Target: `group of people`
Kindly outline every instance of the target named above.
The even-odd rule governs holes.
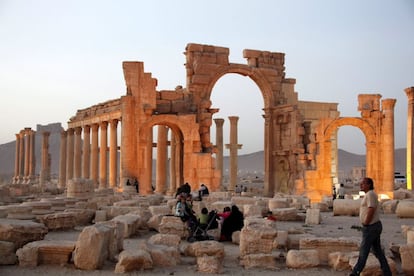
[[[138,178],[135,178],[133,186],[134,186],[137,192],[138,194],[139,192],[139,183],[137,179]],[[131,186],[131,183],[129,179],[127,179],[126,185],[129,186]]]
[[[191,187],[188,182],[178,187],[176,194],[177,201],[175,209],[175,216],[180,217],[182,221],[186,223],[191,235],[195,234],[194,232],[198,225],[203,229],[215,229],[220,225],[221,230],[220,241],[231,241],[233,232],[241,230],[244,225],[244,218],[243,214],[236,205],[229,207],[225,207],[222,212],[218,212],[215,210],[210,211],[205,207],[201,208],[201,213],[197,215],[193,208],[193,197],[191,193]],[[209,195],[209,191],[205,184],[201,184],[200,188],[198,191],[198,197],[200,201],[206,196]]]

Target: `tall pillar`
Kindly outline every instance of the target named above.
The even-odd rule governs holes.
[[[224,119],[220,118],[215,118],[214,121],[216,125],[216,145],[217,151],[216,155],[217,167],[220,173],[219,185],[222,186],[223,176],[223,129]]]
[[[382,193],[387,194],[390,198],[393,198],[394,184],[394,146],[394,108],[396,101],[395,99],[383,99],[382,102],[383,115],[382,134],[382,147],[383,173]]]
[[[164,194],[166,191],[167,164],[168,160],[167,161],[168,150],[167,146],[168,134],[168,127],[162,125],[158,125],[157,146],[156,172],[156,192]]]
[[[66,158],[67,150],[67,132],[63,130],[61,132],[60,146],[60,150],[59,169],[59,176],[58,189],[62,189],[66,187],[66,166],[67,156]]]
[[[99,188],[102,189],[107,188],[107,149],[108,145],[107,140],[107,130],[108,122],[104,121],[106,122],[101,122],[100,127],[101,131],[100,132],[100,145],[99,158],[100,156],[99,165]]]
[[[83,138],[84,136],[83,143],[83,149],[82,154],[83,152],[82,161],[82,178],[87,179],[89,179],[90,173],[90,127],[89,125],[85,125],[83,131]]]
[[[50,132],[45,131],[44,133],[43,131],[41,154],[41,160],[40,181],[40,186],[42,187],[45,183],[46,181],[50,180],[49,157],[49,140]]]
[[[77,127],[75,128],[74,147],[74,178],[79,179],[77,178],[81,178],[81,172],[82,158],[81,160],[82,141],[81,136],[82,132],[82,128],[81,127]]]
[[[407,158],[406,163],[407,167],[406,171],[407,187],[408,190],[412,190],[412,186],[414,179],[413,180],[414,174],[413,176],[414,163],[413,159],[414,153],[414,87],[409,87],[405,89],[408,100],[408,105],[407,128],[407,143],[406,150]]]
[[[20,184],[24,182],[24,172],[25,156],[24,152],[25,147],[24,130],[21,130],[19,136],[20,136],[19,140],[20,140],[19,159],[19,170],[18,183]]]
[[[30,158],[30,154],[31,150],[30,145],[30,132],[31,128],[25,128],[24,134],[25,132],[24,140],[25,138],[25,142],[24,163],[24,181],[26,184],[29,180],[29,174]]]
[[[145,165],[144,166],[145,169],[142,175],[143,177],[142,181],[140,181],[140,192],[144,195],[151,194],[153,193],[152,186],[152,172],[153,152],[152,148],[153,140],[153,133],[152,128],[149,128],[147,131],[146,139],[145,143],[146,143],[144,158]]]
[[[176,141],[174,133],[171,133],[170,150],[170,163],[169,161],[170,169],[170,186],[169,193],[172,195],[174,195],[176,191],[177,187],[177,181],[176,176],[177,178],[176,167]]]
[[[73,168],[74,164],[74,130],[73,128],[69,128],[67,131],[67,155],[66,153],[67,158],[66,165],[67,165],[66,178],[66,184],[69,180],[73,179],[74,172]]]
[[[274,173],[272,165],[274,163],[270,160],[272,159],[273,144],[273,140],[272,121],[271,110],[267,108],[268,109],[264,109],[265,114],[263,115],[264,121],[264,195],[273,197],[275,191],[274,180],[273,182],[274,177]],[[270,186],[271,184],[272,182],[272,186]]]
[[[95,186],[95,188],[97,188],[98,180],[98,171],[99,166],[98,157],[98,132],[99,126],[98,124],[94,124],[91,126],[92,130],[92,135],[91,140],[92,138],[91,145],[91,173],[90,178],[93,182]]]
[[[14,174],[12,182],[14,184],[18,183],[19,176],[20,172],[19,173],[20,165],[19,167],[20,161],[19,162],[20,154],[19,156],[20,150],[20,145],[21,147],[20,138],[20,134],[15,134],[16,138],[15,147],[15,165]]]
[[[29,150],[29,168],[28,179],[28,183],[34,181],[35,177],[35,167],[36,163],[35,150],[35,131],[31,130],[29,132],[29,145],[30,143]]]
[[[109,185],[111,188],[115,188],[117,183],[117,154],[118,150],[117,149],[118,145],[117,144],[117,128],[118,120],[115,119],[110,121],[110,134],[109,165]]]
[[[230,180],[229,184],[228,191],[234,191],[237,181],[238,162],[237,153],[238,149],[241,149],[242,145],[238,144],[237,129],[237,124],[239,117],[237,116],[229,116],[230,124],[230,144],[226,144],[226,148],[230,150]]]

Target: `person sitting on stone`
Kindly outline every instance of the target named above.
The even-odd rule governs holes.
[[[221,236],[220,241],[231,241],[233,232],[239,231],[243,228],[244,224],[244,218],[243,214],[235,204],[231,208],[231,212],[229,216],[223,221],[223,223],[221,231]]]
[[[205,184],[201,184],[200,188],[198,192],[198,196],[200,201],[201,201],[203,197],[209,195],[209,191],[206,185]]]

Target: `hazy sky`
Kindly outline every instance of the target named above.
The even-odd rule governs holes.
[[[145,70],[158,80],[158,90],[173,89],[178,85],[185,86],[185,46],[189,43],[208,44],[230,48],[230,62],[246,64],[242,54],[243,48],[285,53],[286,78],[296,78],[296,89],[300,100],[339,103],[340,116],[359,116],[357,109],[357,95],[361,93],[379,93],[385,98],[396,98],[395,117],[396,148],[406,147],[407,99],[403,89],[414,85],[414,1],[408,0],[337,1],[333,0],[319,1],[234,0],[186,1],[157,0],[147,1],[116,1],[0,0],[0,108],[2,116],[0,127],[0,144],[15,141],[15,134],[25,127],[36,128],[36,124],[62,123],[66,129],[68,120],[77,110],[112,99],[118,98],[126,93],[121,61],[143,61]],[[263,150],[263,100],[257,86],[248,78],[237,75],[226,75],[215,85],[212,96],[213,107],[221,109],[214,118],[239,115],[239,143],[243,145],[242,154]],[[339,133],[339,147],[354,153],[365,153],[363,133],[352,127],[342,127]],[[226,120],[224,143],[228,143],[228,120]]]

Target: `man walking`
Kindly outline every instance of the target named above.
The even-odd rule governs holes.
[[[359,215],[362,226],[362,241],[360,246],[359,257],[357,263],[354,267],[350,276],[355,275],[360,275],[365,266],[371,247],[374,254],[379,261],[384,276],[391,276],[392,274],[381,246],[380,238],[382,230],[382,224],[379,218],[379,206],[378,197],[374,190],[373,179],[366,177],[360,182],[360,189],[365,192],[365,195],[361,202]]]

